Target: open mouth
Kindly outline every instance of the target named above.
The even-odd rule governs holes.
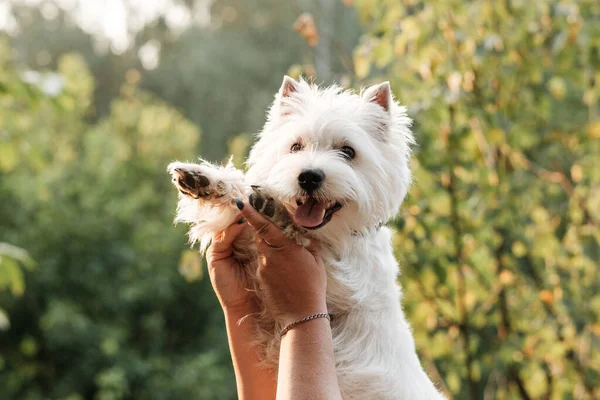
[[[296,202],[297,207],[292,216],[293,219],[296,224],[306,229],[313,230],[318,229],[326,225],[331,219],[335,212],[342,208],[342,206],[338,201],[326,202],[322,202],[314,198],[310,197],[303,200],[298,199]]]

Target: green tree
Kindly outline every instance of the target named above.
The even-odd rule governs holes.
[[[84,57],[93,74],[95,81],[93,108],[88,110],[87,118],[95,120],[109,114],[111,101],[119,94],[120,86],[127,81],[139,81],[140,87],[153,93],[181,111],[190,120],[203,128],[203,144],[195,151],[208,159],[219,160],[226,156],[228,138],[241,133],[258,131],[264,122],[264,113],[280,84],[282,76],[294,63],[296,72],[315,53],[317,69],[310,65],[311,73],[320,72],[321,80],[327,75],[328,84],[337,74],[352,66],[346,50],[355,46],[360,29],[353,11],[340,3],[305,0],[297,2],[294,6],[274,0],[214,0],[207,9],[206,2],[191,0],[177,2],[194,22],[194,15],[209,13],[204,17],[208,22],[192,24],[181,32],[170,29],[166,16],[162,15],[140,27],[132,21],[138,18],[135,2],[125,1],[126,20],[131,22],[131,44],[120,54],[113,53],[106,38],[96,37],[78,27],[72,14],[59,7],[55,0],[45,0],[41,6],[33,6],[9,0],[12,5],[10,9],[19,30],[9,39],[16,52],[16,61],[35,69],[55,69],[62,55],[75,52]],[[293,28],[295,19],[303,12],[313,12],[318,23],[328,27],[320,36],[316,48],[307,47]],[[149,45],[154,46],[159,56],[156,69],[145,69],[139,57],[140,50]],[[104,43],[106,49],[98,49],[98,43]]]
[[[187,281],[198,277],[199,260],[185,256],[178,272],[178,261],[185,247],[183,227],[176,229],[171,224],[176,197],[164,168],[170,160],[193,157],[199,133],[196,127],[164,103],[130,85],[123,86],[120,96],[112,102],[109,116],[91,125],[85,119],[92,104],[93,80],[81,57],[66,55],[59,60],[57,73],[38,74],[17,70],[7,55],[12,53],[5,45],[0,52],[0,160],[0,201],[1,206],[0,241],[26,248],[38,263],[36,270],[26,274],[26,290],[18,297],[0,291],[0,304],[10,319],[10,328],[0,333],[0,397],[20,399],[121,399],[125,398],[172,399],[232,399],[234,387],[221,316],[209,283],[204,280]],[[1,267],[7,261],[3,251]]]
[[[395,243],[402,266],[406,309],[415,330],[415,337],[425,363],[434,378],[441,376],[455,398],[590,399],[600,397],[600,228],[600,108],[600,4],[595,1],[407,1],[356,0],[356,9],[368,30],[353,56],[359,84],[389,79],[400,101],[410,107],[418,143],[413,164],[416,180],[397,225]]]

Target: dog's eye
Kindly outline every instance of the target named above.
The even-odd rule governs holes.
[[[355,152],[353,148],[348,146],[345,146],[341,148],[340,151],[345,158],[349,160],[353,159],[355,156]]]
[[[290,151],[293,153],[297,152],[302,150],[302,145],[299,143],[294,143],[291,147]]]

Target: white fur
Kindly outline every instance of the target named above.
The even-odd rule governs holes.
[[[393,255],[390,229],[380,226],[395,215],[411,184],[411,175],[408,164],[413,139],[405,109],[393,101],[387,83],[368,89],[359,95],[334,87],[322,89],[303,81],[296,82],[287,77],[269,112],[267,122],[251,152],[247,163],[249,168],[245,176],[230,165],[223,168],[204,163],[197,167],[189,164],[176,164],[169,167],[172,172],[175,167],[201,168],[213,179],[222,180],[232,187],[230,193],[216,200],[195,200],[180,194],[177,221],[191,223],[190,238],[192,242],[200,241],[203,250],[208,245],[211,235],[232,223],[239,212],[231,202],[233,197],[246,193],[250,184],[261,185],[289,208],[294,208],[295,199],[303,195],[296,178],[303,168],[320,168],[326,173],[323,187],[314,195],[325,201],[338,201],[344,205],[323,228],[306,232],[306,236],[318,239],[324,246],[324,259],[328,275],[327,301],[328,312],[332,314],[332,329],[338,378],[344,399],[377,400],[393,399],[406,400],[443,399],[420,365],[409,325],[401,308],[401,290],[397,282],[399,267]],[[264,347],[267,361],[277,362],[279,343],[274,331],[281,329],[264,310],[258,339]],[[251,263],[255,263],[251,237],[246,235],[237,246]],[[347,144],[356,150],[356,158],[350,161],[344,159],[338,149]],[[302,151],[290,153],[291,146],[299,141],[305,146]]]

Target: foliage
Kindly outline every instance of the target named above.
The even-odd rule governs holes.
[[[19,267],[19,264],[26,268],[31,270],[34,267],[35,263],[26,251],[22,249],[7,243],[0,243],[0,290],[9,288],[13,295],[21,295],[24,290],[24,278],[22,272]]]
[[[222,159],[228,146],[239,166],[265,111],[285,72],[358,86],[389,79],[399,100],[410,108],[418,144],[413,163],[416,180],[396,226],[394,242],[401,264],[405,306],[425,368],[451,397],[463,399],[600,399],[600,228],[600,5],[595,0],[446,0],[343,0],[339,2],[300,0],[289,6],[274,0],[215,0],[210,4],[210,25],[194,25],[176,33],[162,16],[133,32],[131,47],[118,54],[98,45],[103,40],[78,28],[68,11],[47,12],[58,2],[46,0],[41,7],[14,6],[14,16],[20,29],[0,45],[0,397],[17,399],[234,398],[234,386],[221,314],[198,257],[183,243],[185,228],[171,226],[176,197],[163,168],[173,159],[191,160],[199,153],[210,159]],[[139,58],[140,49],[150,43],[161,51],[157,69],[146,68]],[[173,2],[193,14],[206,2],[183,0]],[[134,2],[124,1],[128,18],[136,19]],[[200,143],[198,125],[204,128]]]
[[[37,86],[46,79],[14,68],[3,46],[0,81],[0,150],[2,161],[0,170],[1,240],[26,248],[40,265],[28,276],[25,294],[19,275],[10,283],[18,298],[0,292],[0,302],[10,318],[10,329],[0,334],[0,397],[26,399],[56,398],[71,399],[171,398],[230,399],[234,390],[221,317],[207,281],[190,284],[176,271],[179,256],[185,247],[183,228],[174,229],[171,222],[176,199],[164,167],[175,158],[192,158],[199,135],[197,128],[163,102],[131,86],[125,85],[107,117],[91,125],[86,120],[95,84],[80,57],[64,56],[58,62],[58,74],[50,75],[63,83],[58,93],[48,94]],[[0,282],[6,282],[8,272],[15,272],[13,259],[21,258],[27,266],[31,261],[14,246],[1,245]]]
[[[29,7],[16,0],[8,0],[16,3],[11,7],[20,32],[9,39],[16,50],[16,60],[35,69],[55,69],[60,56],[75,52],[85,59],[98,84],[94,89],[94,101],[87,117],[94,119],[106,116],[110,109],[110,103],[125,82],[137,82],[140,87],[157,95],[179,110],[191,121],[203,128],[203,145],[196,148],[196,153],[213,160],[222,160],[227,154],[227,138],[245,132],[256,132],[263,124],[265,110],[279,86],[282,76],[291,64],[301,64],[310,57],[312,50],[306,50],[302,40],[291,28],[300,9],[277,0],[215,0],[210,2],[210,23],[207,27],[205,22],[193,24],[183,31],[172,31],[164,15],[132,32],[131,46],[118,54],[111,52],[105,38],[94,37],[77,26],[72,15],[56,4],[65,3],[55,0],[43,0],[43,7]],[[334,36],[338,47],[352,47],[360,30],[353,11],[332,1],[332,15],[320,13],[317,0],[301,0],[302,7],[317,12],[317,22],[330,27],[331,33],[322,39],[317,51],[329,51],[327,46]],[[201,15],[208,2],[191,0],[181,1],[174,0],[181,12],[188,12],[192,21],[195,15]],[[156,49],[160,57],[155,68],[145,68],[138,55],[143,47],[149,45]],[[133,26],[139,25],[137,2],[127,0],[122,3]],[[328,69],[336,74],[344,68],[334,53],[330,59]],[[56,16],[47,18],[47,8]],[[325,71],[319,71],[322,78]]]
[[[353,55],[360,83],[389,79],[401,103],[408,104],[415,121],[418,146],[413,164],[416,180],[397,225],[396,248],[402,262],[406,309],[414,328],[417,344],[432,375],[440,374],[455,398],[591,399],[600,397],[600,277],[598,273],[600,254],[600,73],[600,3],[593,1],[405,1],[362,0],[355,3],[362,22],[370,28]]]

